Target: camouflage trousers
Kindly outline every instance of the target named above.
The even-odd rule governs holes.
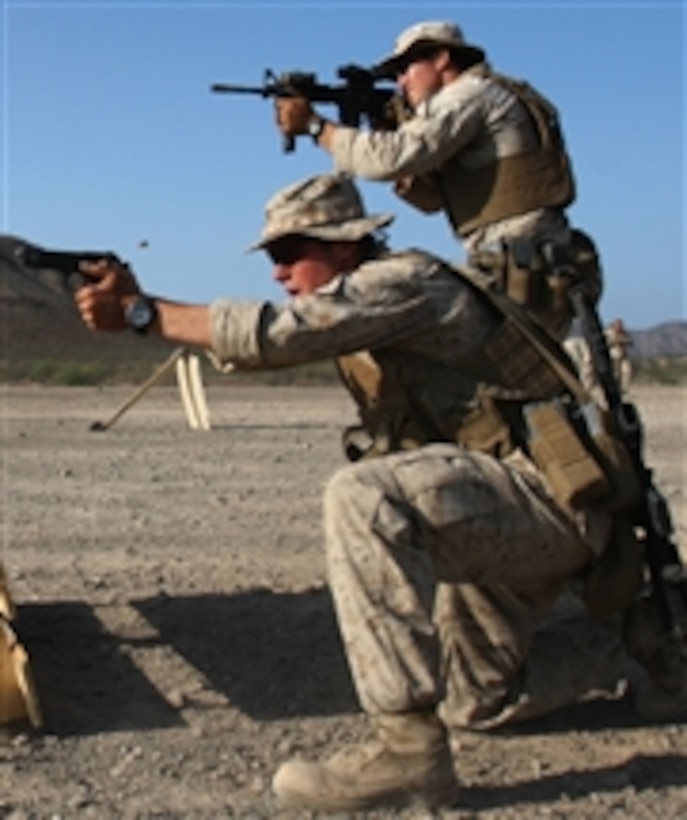
[[[436,708],[448,726],[483,728],[541,713],[576,699],[589,685],[589,674],[602,678],[617,675],[618,633],[590,626],[579,630],[579,618],[559,621],[548,634],[542,627],[562,589],[591,558],[591,552],[568,517],[550,500],[534,473],[449,444],[436,444],[346,466],[332,477],[326,490],[324,507],[328,573],[339,625],[356,689],[363,709],[371,715]]]

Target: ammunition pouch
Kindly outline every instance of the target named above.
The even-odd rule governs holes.
[[[512,239],[489,248],[477,251],[470,255],[468,263],[488,275],[494,288],[528,311],[556,338],[566,331],[572,316],[569,294],[572,285],[580,287],[590,304],[596,304],[601,295],[603,286],[601,269],[597,252],[592,240],[582,231],[572,230],[569,243],[564,244],[521,238]]]
[[[532,459],[548,481],[552,494],[561,505],[570,509],[579,509],[592,503],[608,492],[609,484],[603,470],[585,446],[561,402],[555,401],[531,404],[523,409],[528,430],[529,450]]]
[[[437,418],[434,407],[429,404],[424,405],[414,397],[406,408],[398,406],[396,413],[391,413],[388,404],[383,413],[373,420],[367,413],[367,425],[355,425],[347,427],[342,434],[342,448],[348,460],[353,461],[375,457],[395,451],[416,449],[431,442],[444,441],[460,444],[467,448],[502,458],[512,451],[514,446],[510,428],[496,402],[484,395],[472,411],[459,419]]]
[[[532,459],[546,477],[553,495],[562,506],[573,511],[592,506],[610,513],[632,510],[641,497],[641,485],[630,455],[624,443],[612,432],[608,413],[591,401],[578,409],[557,399],[552,401],[527,404],[523,410],[527,430],[528,448]]]
[[[505,457],[513,448],[513,443],[511,429],[496,401],[485,395],[481,395],[476,409],[463,418],[460,426],[455,433],[455,440],[469,449],[501,457]]]

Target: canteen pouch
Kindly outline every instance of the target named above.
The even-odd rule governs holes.
[[[528,432],[528,447],[531,458],[544,475],[556,500],[565,507],[577,509],[598,500],[610,490],[610,484],[603,470],[568,417],[566,410],[559,400],[529,404],[522,408]]]
[[[639,478],[625,444],[612,432],[609,414],[593,402],[586,403],[577,410],[573,419],[561,401],[554,401],[526,405],[523,411],[528,431],[528,445],[532,459],[548,480],[555,498],[564,506],[576,509],[591,505],[612,513],[629,510],[638,503],[642,492]]]

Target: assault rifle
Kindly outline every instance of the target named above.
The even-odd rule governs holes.
[[[654,484],[652,471],[646,464],[643,457],[643,427],[639,411],[633,403],[625,401],[614,373],[602,326],[595,308],[590,305],[581,287],[572,286],[570,297],[573,309],[581,324],[590,352],[596,375],[606,399],[615,433],[625,443],[641,486],[641,497],[629,514],[633,525],[642,541],[652,590],[664,628],[668,634],[678,638],[687,634],[687,571],[682,562],[678,547],[672,539],[673,526],[668,502]]]
[[[377,129],[393,129],[398,122],[400,109],[400,98],[392,88],[378,88],[376,84],[381,78],[373,70],[350,63],[337,69],[337,76],[344,82],[339,85],[319,84],[316,74],[297,71],[275,75],[271,69],[265,70],[263,86],[251,86],[217,83],[211,86],[212,92],[257,95],[263,98],[301,96],[313,103],[333,104],[337,106],[340,124],[358,127],[362,121]],[[294,137],[284,136],[283,150],[290,153],[296,149]]]
[[[32,269],[44,269],[53,270],[63,275],[66,283],[75,289],[82,284],[84,279],[89,278],[80,269],[80,262],[94,262],[104,259],[119,261],[117,256],[113,253],[108,251],[65,251],[49,250],[20,240],[16,245],[14,251],[14,258],[23,266]],[[80,279],[75,279],[73,275],[78,275]]]

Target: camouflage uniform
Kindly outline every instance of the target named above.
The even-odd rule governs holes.
[[[545,673],[534,670],[528,679],[523,666],[534,635],[564,584],[591,559],[594,545],[585,542],[571,518],[552,500],[532,463],[518,450],[503,461],[453,444],[434,444],[406,453],[395,453],[345,467],[332,479],[326,494],[325,527],[330,578],[346,649],[362,705],[371,714],[408,711],[443,701],[447,724],[486,726],[518,701],[524,716],[569,701],[590,683],[577,680],[574,669],[591,672],[588,658],[581,666],[578,657],[562,668],[555,653]],[[314,293],[281,304],[217,301],[212,308],[215,353],[222,362],[244,367],[269,368],[334,357],[362,349],[383,349],[452,368],[492,330],[497,320],[482,296],[436,257],[418,251],[386,255],[334,280]],[[551,692],[551,675],[567,682]],[[529,680],[535,691],[525,692]]]
[[[632,340],[625,328],[622,320],[616,319],[605,329],[605,335],[612,363],[615,378],[620,389],[623,394],[629,393],[632,376],[632,365],[629,355],[629,349],[632,345]]]
[[[357,404],[370,447],[359,447],[346,436],[347,451],[361,458],[334,474],[325,491],[324,520],[329,578],[346,653],[360,701],[375,727],[377,738],[313,763],[298,758],[282,764],[272,783],[281,804],[320,811],[351,811],[419,799],[431,808],[454,804],[459,790],[448,732],[454,727],[485,728],[536,715],[572,701],[592,688],[616,683],[625,662],[616,618],[608,618],[608,629],[575,617],[552,624],[546,621],[557,598],[590,566],[606,568],[605,555],[616,555],[616,523],[606,514],[580,506],[569,511],[524,451],[532,444],[517,423],[527,405],[549,409],[562,386],[529,343],[508,334],[514,327],[469,276],[421,250],[394,254],[378,243],[366,242],[390,217],[366,215],[354,186],[344,175],[328,175],[292,185],[268,202],[266,226],[257,245],[276,255],[279,238],[303,236],[329,241],[354,241],[366,261],[337,275],[333,260],[350,257],[329,253],[329,283],[279,305],[218,300],[209,309],[214,353],[222,367],[272,368],[336,357],[342,378]],[[632,630],[636,657],[646,663],[658,685],[644,702],[646,713],[667,716],[686,706],[687,688],[669,661],[676,655],[657,629],[645,631],[648,612],[637,609]],[[619,575],[612,570],[596,583],[605,607],[610,594],[620,612],[629,598],[613,591]],[[507,423],[493,426],[495,404]],[[305,253],[303,277],[313,262]],[[637,594],[631,574],[628,595]]]
[[[463,174],[484,169],[495,169],[506,160],[534,153],[542,140],[534,124],[531,112],[513,88],[520,87],[508,78],[494,74],[485,61],[483,50],[465,43],[458,27],[448,23],[418,23],[399,35],[393,54],[379,64],[376,70],[393,76],[397,70],[396,64],[415,49],[424,45],[446,46],[471,55],[476,62],[462,71],[459,76],[415,107],[411,116],[392,131],[364,131],[337,125],[330,148],[337,170],[373,180],[395,182],[395,192],[425,212],[445,210],[469,252],[514,237],[527,237],[564,243],[570,239],[568,222],[562,209],[574,198],[572,176],[566,172],[568,189],[557,197],[543,191],[535,195],[520,188],[515,198],[494,218],[482,220],[482,224],[464,229],[454,218],[462,200],[471,197],[470,182]],[[555,116],[554,108],[537,95],[547,106],[551,117]],[[543,164],[531,176],[543,173]]]
[[[395,131],[364,131],[337,125],[331,149],[336,169],[375,181],[395,181],[397,194],[406,195],[405,179],[435,170],[445,177],[445,184],[451,185],[450,171],[445,168],[445,156],[459,152],[467,166],[481,163],[492,156],[494,150],[505,156],[530,149],[536,139],[527,111],[512,94],[477,67],[466,71],[458,79],[418,106],[413,117]],[[569,238],[568,222],[562,210],[554,208],[539,208],[499,220],[465,235],[462,239],[468,252],[506,238],[525,236],[567,242]],[[422,210],[435,211],[442,209],[442,202],[431,188],[425,188],[425,197],[416,203]],[[484,133],[478,144],[472,144],[475,133],[482,128]]]

